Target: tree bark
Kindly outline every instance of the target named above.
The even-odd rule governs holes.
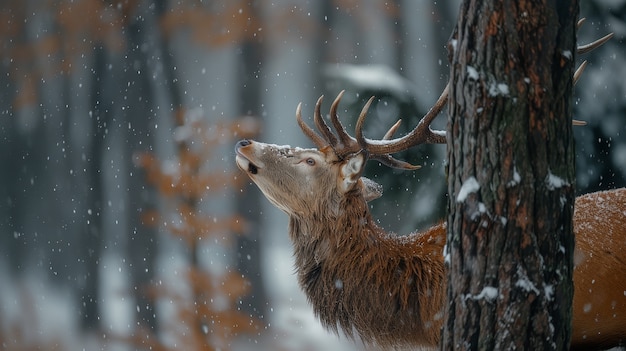
[[[449,264],[448,311],[442,337],[444,350],[568,349],[571,330],[572,277],[574,240],[572,223],[575,179],[571,103],[578,1],[521,0],[485,1],[466,0],[462,2],[457,26],[450,43],[451,65],[448,135],[448,180],[449,202],[447,260]]]

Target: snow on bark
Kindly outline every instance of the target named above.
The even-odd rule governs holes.
[[[480,188],[480,186],[478,182],[474,176],[472,176],[465,180],[465,181],[461,187],[457,196],[456,201],[459,202],[464,202],[469,194],[477,192]]]

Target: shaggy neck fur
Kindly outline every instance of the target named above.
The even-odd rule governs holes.
[[[386,346],[397,346],[422,344],[434,346],[438,343],[441,325],[444,317],[445,273],[443,258],[443,247],[445,243],[445,225],[441,224],[433,227],[426,232],[402,237],[387,233],[376,225],[369,212],[368,206],[361,196],[346,194],[342,203],[338,204],[339,211],[314,211],[305,217],[290,216],[290,234],[294,243],[296,264],[299,282],[323,325],[336,333],[340,329],[350,337],[357,335],[364,341]]]

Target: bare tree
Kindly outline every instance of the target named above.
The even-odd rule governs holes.
[[[567,349],[571,332],[572,269],[574,242],[572,223],[575,177],[571,103],[578,1],[468,1],[462,1],[458,22],[450,43],[451,57],[451,72],[448,138],[449,209],[447,259],[449,263],[448,312],[443,332],[443,350],[467,349]]]

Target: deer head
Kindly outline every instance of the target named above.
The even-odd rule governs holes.
[[[313,212],[324,211],[338,206],[340,196],[353,189],[358,188],[364,196],[369,200],[380,196],[371,182],[360,180],[359,176],[364,162],[364,155],[360,153],[343,160],[338,158],[331,148],[313,149],[297,148],[267,144],[249,140],[242,140],[236,144],[236,161],[239,168],[247,172],[249,176],[272,203],[290,216],[305,216]]]
[[[393,125],[381,140],[371,140],[364,137],[362,129],[372,98],[364,106],[357,120],[355,138],[347,134],[337,115],[337,109],[344,92],[342,91],[333,102],[330,109],[330,119],[336,134],[333,133],[320,113],[323,96],[319,98],[315,106],[314,121],[321,135],[304,123],[301,113],[301,103],[296,110],[297,122],[306,136],[311,139],[317,148],[302,148],[260,143],[255,141],[243,140],[236,144],[236,164],[248,174],[272,203],[288,214],[301,216],[321,211],[337,211],[342,197],[349,193],[363,197],[364,202],[380,197],[383,189],[376,183],[361,176],[367,161],[371,159],[377,160],[391,167],[405,169],[415,169],[420,168],[394,158],[390,154],[404,150],[421,143],[445,143],[445,132],[431,130],[429,125],[442,109],[447,99],[447,87],[433,108],[422,119],[412,132],[401,138],[390,140],[401,121]]]

